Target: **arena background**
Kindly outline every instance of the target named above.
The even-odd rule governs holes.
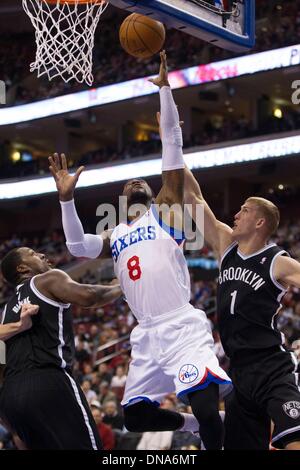
[[[209,203],[219,218],[231,224],[233,216],[247,195],[265,196],[279,206],[282,219],[275,241],[300,261],[300,225],[299,192],[300,151],[299,138],[300,120],[299,105],[292,96],[296,89],[292,87],[298,76],[300,57],[300,0],[262,0],[256,2],[256,47],[248,53],[237,54],[217,48],[178,31],[168,29],[166,44],[170,71],[179,71],[194,66],[203,66],[198,70],[205,82],[173,91],[184,125],[184,151],[189,154],[217,149],[231,155],[226,164],[214,166],[208,162],[207,168],[195,168],[194,172]],[[111,261],[74,260],[67,252],[61,227],[61,216],[56,192],[34,195],[34,189],[40,179],[49,175],[47,157],[55,151],[67,153],[72,167],[84,164],[87,168],[107,168],[107,181],[119,165],[160,158],[160,144],[155,115],[159,105],[158,94],[152,94],[43,118],[0,125],[0,258],[13,247],[24,245],[47,252],[55,264],[82,282],[109,282],[113,275]],[[140,435],[124,432],[120,401],[124,387],[130,355],[129,335],[136,322],[126,303],[121,300],[102,309],[74,309],[74,322],[76,334],[76,356],[75,373],[91,405],[99,411],[99,427],[106,449],[135,449],[141,439]],[[0,79],[6,82],[6,105],[0,106],[0,119],[9,108],[86,90],[87,86],[55,80],[39,79],[28,71],[35,54],[34,32],[18,0],[2,0],[0,7]],[[97,31],[94,58],[94,88],[148,76],[158,71],[159,57],[141,61],[128,55],[120,48],[117,29],[127,14],[111,6],[104,14]],[[223,367],[228,369],[228,362],[219,340],[215,303],[217,265],[210,248],[206,246],[200,251],[187,253],[192,282],[192,304],[205,310],[212,323],[217,354]],[[99,219],[96,215],[96,207],[105,201],[117,204],[123,181],[105,183],[105,178],[103,184],[76,190],[78,212],[86,230],[95,233]],[[300,350],[300,289],[291,289],[283,300],[283,307],[278,316],[278,325],[286,336],[286,343]],[[239,59],[272,50],[275,54],[257,71],[238,73],[238,62],[230,63],[220,71],[215,63],[232,58]],[[174,433],[164,444],[165,448],[200,447],[199,441],[192,436]],[[32,180],[32,195],[9,196],[8,183]],[[232,153],[232,146],[254,144],[261,146],[245,161]],[[0,428],[0,448],[12,448],[13,444],[6,429]],[[0,312],[10,294],[10,289],[0,278]],[[169,409],[186,409],[172,394],[162,405]],[[154,190],[158,192],[161,182],[159,175],[147,179]],[[0,349],[1,363],[6,362],[2,344]]]

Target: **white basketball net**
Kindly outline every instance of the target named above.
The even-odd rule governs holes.
[[[73,79],[80,83],[86,82],[88,85],[92,85],[93,81],[92,66],[92,53],[94,45],[94,34],[101,15],[108,5],[104,0],[88,1],[84,4],[81,4],[76,0],[74,4],[65,3],[64,0],[57,0],[57,4],[49,4],[44,0],[22,0],[24,10],[30,18],[35,30],[35,34],[37,46],[35,62],[30,64],[30,72],[37,70],[38,78],[46,74],[49,80],[59,76],[66,82],[68,82]]]

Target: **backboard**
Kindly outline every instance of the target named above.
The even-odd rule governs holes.
[[[169,27],[173,27],[177,29],[226,49],[239,52],[251,49],[255,43],[255,0],[140,0],[136,1],[130,0],[109,0],[110,3],[117,7],[127,10],[131,12],[135,12],[150,16],[165,23]]]

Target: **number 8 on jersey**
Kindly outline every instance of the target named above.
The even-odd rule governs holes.
[[[129,272],[129,276],[131,280],[135,281],[139,279],[140,279],[142,273],[141,271],[140,264],[140,260],[138,256],[134,256],[130,258],[127,263],[127,267]]]

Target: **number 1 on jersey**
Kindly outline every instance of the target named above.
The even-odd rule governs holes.
[[[140,264],[140,260],[138,256],[134,256],[130,258],[127,263],[127,267],[129,272],[129,276],[131,280],[135,281],[139,279],[140,279],[142,273],[141,270]]]
[[[234,291],[230,294],[232,298],[231,302],[230,311],[230,312],[233,316],[235,312],[234,313],[234,308],[237,294],[237,290]]]

